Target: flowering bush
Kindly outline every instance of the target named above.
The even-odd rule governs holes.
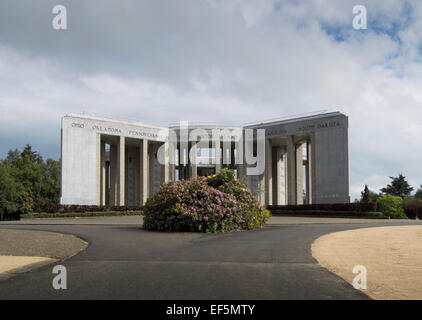
[[[226,181],[214,184],[219,186],[215,188],[208,183],[217,181],[219,177],[213,176],[209,178],[199,177],[188,180],[181,180],[164,184],[156,194],[148,200],[144,207],[144,227],[148,230],[164,231],[217,232],[252,229],[264,226],[270,214],[258,202],[245,185],[235,180]]]

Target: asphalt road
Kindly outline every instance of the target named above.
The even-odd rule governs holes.
[[[310,247],[313,240],[324,234],[336,231],[393,224],[384,222],[361,224],[295,224],[269,226],[261,230],[223,234],[161,233],[144,231],[138,225],[1,225],[0,228],[38,230],[43,230],[74,234],[89,242],[89,248],[73,257],[60,263],[67,268],[67,290],[54,290],[51,282],[55,276],[52,272],[53,265],[45,266],[0,282],[0,299],[264,299],[369,299],[366,295],[355,289],[345,281],[318,265],[311,255]]]

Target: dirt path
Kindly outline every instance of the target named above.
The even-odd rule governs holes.
[[[422,299],[422,226],[398,226],[394,227],[382,227],[361,229],[332,233],[319,238],[312,244],[312,253],[314,257],[323,266],[352,284],[354,279],[353,268],[357,265],[365,266],[367,270],[367,290],[361,290],[374,299]]]

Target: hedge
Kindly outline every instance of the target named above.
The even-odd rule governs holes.
[[[363,203],[358,202],[356,203],[347,203],[325,204],[317,204],[295,205],[271,205],[266,208],[272,212],[277,211],[304,211],[302,210],[311,211],[319,211],[350,212],[377,212],[377,203],[373,202]]]
[[[419,218],[417,219],[422,219],[422,206],[420,203],[419,205],[415,204],[405,205],[405,212],[406,216],[410,219],[414,219]]]
[[[144,206],[108,206],[86,205],[65,205],[54,203],[36,203],[34,206],[34,212],[39,213],[71,213],[75,212],[77,213],[94,212],[117,211],[121,212],[128,211],[142,211]]]
[[[100,211],[98,212],[75,212],[47,213],[44,212],[40,213],[33,213],[23,214],[20,218],[27,219],[50,218],[62,218],[85,217],[97,217],[120,216],[137,216],[141,213],[137,211]]]
[[[335,211],[313,210],[271,210],[271,214],[274,216],[300,216],[313,217],[311,216],[318,217],[326,217],[349,218],[373,219],[389,219],[381,213],[377,212],[368,212],[346,211]]]

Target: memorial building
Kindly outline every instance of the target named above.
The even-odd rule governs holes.
[[[161,184],[170,181],[214,174],[225,168],[233,169],[238,179],[244,181],[263,205],[343,203],[350,201],[349,190],[348,117],[339,112],[331,112],[278,120],[263,121],[242,126],[192,125],[184,122],[177,125],[164,127],[78,114],[69,114],[62,118],[61,154],[62,158],[61,204],[94,205],[141,205],[160,188]]]

